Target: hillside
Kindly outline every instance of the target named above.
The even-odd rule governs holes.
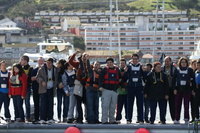
[[[18,16],[23,16],[21,17],[27,18],[34,15],[35,11],[38,10],[67,10],[65,11],[74,10],[79,10],[83,9],[90,10],[109,10],[109,1],[111,0],[20,0],[0,0],[0,2],[13,1],[21,1],[14,5],[11,5],[6,14],[6,16],[11,17],[9,18],[14,18]],[[200,14],[200,0],[165,0],[165,10],[187,10],[192,16]],[[150,11],[155,10],[157,0],[118,0],[119,4],[119,10],[144,11]],[[162,5],[162,0],[159,0],[159,10]],[[113,0],[113,4],[115,4],[115,0]]]

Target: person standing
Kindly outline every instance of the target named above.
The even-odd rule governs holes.
[[[145,114],[144,118],[146,123],[150,123],[149,118],[148,114],[149,116],[150,107],[150,102],[148,97],[144,98],[144,116]],[[144,71],[145,77],[144,78],[146,83],[147,76],[152,70],[152,64],[148,63],[146,65],[146,71]]]
[[[31,122],[30,115],[30,109],[31,111],[30,107],[30,103],[31,89],[32,86],[31,75],[33,68],[34,67],[32,67],[28,64],[29,60],[29,57],[25,55],[23,55],[20,60],[20,64],[21,64],[24,70],[24,71],[26,74],[28,78],[27,83],[27,92],[25,100],[26,114],[26,121]]]
[[[99,78],[99,90],[102,91],[102,100],[101,98],[102,104],[102,124],[118,124],[115,120],[115,118],[114,118],[117,101],[118,93],[117,94],[117,89],[119,86],[119,81],[121,77],[121,74],[118,67],[114,66],[114,59],[110,57],[109,56],[106,60],[106,67],[102,69]],[[123,86],[123,81],[122,83],[122,88]],[[109,117],[109,122],[108,120]]]
[[[127,85],[125,78],[123,78],[124,76],[124,74],[127,70],[126,60],[122,58],[120,61],[120,65],[119,69],[122,77],[122,80],[125,80],[123,81],[124,83],[124,87],[123,89],[120,82],[120,84],[119,88],[117,90],[118,94],[117,105],[116,120],[116,121],[119,125],[121,123],[120,121],[122,118],[122,113],[121,115],[123,107],[124,107],[125,111],[125,118],[127,118],[127,87],[126,89]]]
[[[127,119],[127,124],[130,124],[132,122],[133,106],[135,97],[136,97],[137,111],[137,119],[136,123],[144,123],[143,118],[143,102],[144,96],[143,98],[144,75],[144,70],[143,72],[142,65],[138,62],[139,60],[139,56],[137,54],[133,54],[132,56],[132,60],[129,65],[128,68],[127,74],[128,78],[129,82],[128,80],[127,99],[127,110],[128,114]]]
[[[45,61],[43,57],[39,57],[37,62],[38,64],[38,66],[32,70],[31,76],[32,84],[33,97],[34,107],[34,119],[33,123],[38,123],[39,121],[40,106],[38,105],[40,104],[39,99],[40,99],[39,96],[39,91],[38,93],[39,89],[39,85],[37,81],[36,80],[36,76],[39,69],[43,66],[44,62]]]
[[[194,97],[194,103],[195,113],[195,117],[198,121],[199,117],[199,113],[200,99],[200,60],[198,60],[196,64],[198,66],[196,67],[197,69],[195,73],[195,82]]]
[[[58,70],[53,64],[53,58],[48,58],[46,61],[46,62],[39,70],[37,74],[36,79],[39,84],[40,103],[40,122],[41,124],[46,123],[47,119],[49,123],[53,123],[54,122],[53,117],[53,113],[54,97],[56,93],[56,88],[58,84]]]
[[[168,78],[169,86],[169,100],[168,98],[169,105],[169,109],[172,121],[176,120],[175,119],[175,100],[174,89],[176,81],[175,77],[176,77],[177,72],[177,68],[173,65],[171,58],[172,57],[167,56],[166,58],[165,56],[164,62],[164,66],[162,68],[163,72],[164,71]]]
[[[169,88],[168,84],[168,80],[167,75],[163,72],[161,70],[161,64],[160,62],[156,62],[152,65],[154,66],[152,71],[148,74],[146,81],[146,84],[144,90],[144,97],[149,99],[150,101],[150,109],[151,115],[150,120],[150,124],[154,124],[156,113],[157,104],[159,104],[160,116],[161,125],[162,124],[166,124],[166,118],[165,120],[166,114],[166,110],[168,95]]]
[[[19,122],[25,122],[23,106],[23,99],[25,99],[27,90],[27,76],[24,71],[21,65],[22,64],[13,64],[12,69],[12,75],[10,76],[9,85],[9,89],[8,96],[13,99],[14,109],[15,116],[15,120]]]
[[[10,100],[8,96],[8,92],[9,88],[8,90],[9,84],[8,86],[10,75],[10,71],[9,73],[6,69],[6,63],[5,61],[1,61],[0,64],[0,111],[3,103],[4,103],[4,115],[6,119],[7,122],[10,122],[11,120],[10,109],[9,111]]]
[[[182,103],[182,99],[184,99],[184,116],[185,124],[188,124],[189,120],[189,104],[191,93],[193,90],[193,86],[190,86],[192,81],[193,82],[194,82],[194,74],[193,70],[189,67],[188,59],[184,57],[181,57],[178,62],[178,66],[180,66],[176,69],[178,69],[176,79],[176,87],[174,91],[175,97],[175,107],[176,105],[175,114],[175,119],[174,124],[179,124],[181,108]],[[191,84],[194,85],[193,83]]]
[[[100,70],[100,63],[97,61],[96,60],[94,64],[92,69],[89,59],[89,58],[88,54],[86,57],[87,61],[87,66],[86,66],[88,73],[88,79],[86,81],[86,94],[87,110],[87,114],[88,118],[87,120],[89,124],[94,124],[99,123],[99,98],[98,85]]]

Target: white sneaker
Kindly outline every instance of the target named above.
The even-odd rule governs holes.
[[[52,119],[47,122],[50,124],[54,123],[54,120]]]
[[[42,120],[40,120],[39,123],[42,124],[46,124],[46,121]]]
[[[176,120],[174,120],[174,124],[180,124],[180,122]]]

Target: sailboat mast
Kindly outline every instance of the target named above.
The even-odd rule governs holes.
[[[111,52],[112,46],[112,7],[113,9],[112,4],[112,0],[110,0],[110,40],[109,38],[110,42],[110,48],[109,46],[110,56],[112,56],[112,50]]]
[[[120,30],[119,19],[119,15],[118,4],[118,0],[116,0],[116,4],[117,18],[117,25],[118,39],[118,48],[119,60],[120,62],[121,56],[121,50],[120,37]]]

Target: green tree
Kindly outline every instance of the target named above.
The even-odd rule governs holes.
[[[85,46],[84,39],[81,37],[74,37],[73,42],[74,47],[76,48],[80,48],[81,50],[85,50]]]

